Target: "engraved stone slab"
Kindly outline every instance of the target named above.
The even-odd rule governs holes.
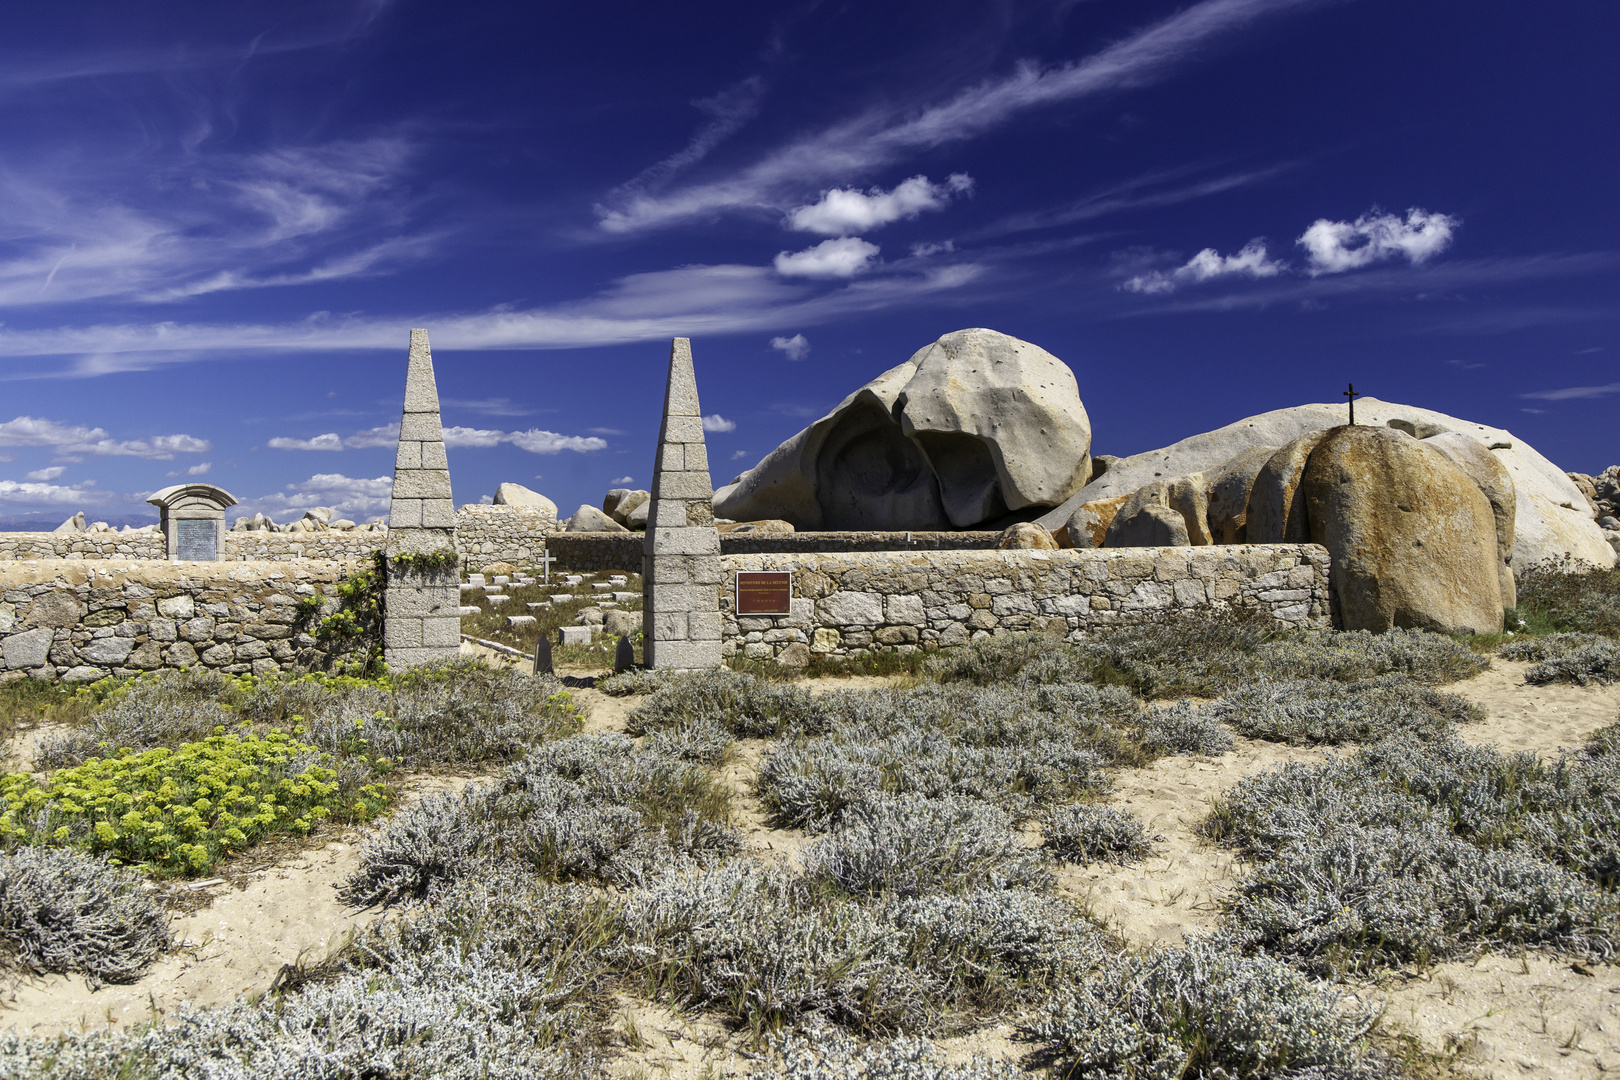
[[[216,561],[218,557],[217,526],[213,519],[183,519],[176,522],[177,549],[174,556],[183,561]]]

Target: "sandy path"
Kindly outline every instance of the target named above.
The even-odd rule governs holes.
[[[1543,755],[1555,755],[1559,749],[1579,749],[1591,732],[1620,720],[1620,685],[1586,687],[1557,683],[1540,686],[1527,685],[1523,678],[1531,664],[1494,658],[1492,668],[1464,682],[1444,687],[1486,710],[1487,718],[1482,723],[1459,725],[1460,737],[1475,745],[1494,744],[1505,751],[1533,751]]]

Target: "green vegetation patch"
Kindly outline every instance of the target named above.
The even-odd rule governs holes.
[[[1567,558],[1545,561],[1520,569],[1517,574],[1517,616],[1530,633],[1578,632],[1620,637],[1620,565],[1603,571]]]
[[[68,846],[172,874],[206,870],[220,858],[276,832],[307,833],[316,822],[332,814],[363,821],[383,809],[389,797],[380,785],[367,785],[349,799],[340,798],[334,771],[320,764],[315,748],[295,741],[283,731],[274,731],[262,736],[219,733],[197,742],[92,758],[76,766],[58,769],[42,782],[26,772],[0,776],[0,842],[9,847],[43,844]]]

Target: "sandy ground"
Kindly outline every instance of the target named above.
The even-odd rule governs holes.
[[[0,1001],[0,1026],[42,1034],[82,1025],[129,1024],[172,1013],[185,1001],[201,1007],[264,991],[284,965],[325,955],[380,913],[345,908],[334,890],[357,863],[359,834],[334,837],[229,883],[205,888],[206,906],[175,918],[174,929],[187,947],[161,961],[137,984],[91,992],[80,977],[47,977],[9,988]],[[1415,1034],[1426,1048],[1450,1056],[1460,1074],[1485,1077],[1590,1078],[1620,1072],[1620,966],[1581,967],[1535,954],[1446,964],[1385,981],[1374,989],[1387,1000],[1386,1023]],[[1139,815],[1158,838],[1150,858],[1132,867],[1065,867],[1058,887],[1133,944],[1169,943],[1216,926],[1221,896],[1246,872],[1241,861],[1199,837],[1194,829],[1214,800],[1244,776],[1292,761],[1323,761],[1330,751],[1294,748],[1240,738],[1232,751],[1218,758],[1170,758],[1118,773],[1108,800]],[[1493,669],[1451,689],[1483,707],[1488,719],[1460,730],[1468,741],[1549,755],[1579,747],[1588,733],[1620,718],[1620,687],[1525,686],[1521,678],[1527,665],[1496,660]],[[757,1061],[740,1036],[715,1020],[624,1000],[614,1025],[625,1053],[609,1065],[614,1076],[745,1076]],[[750,786],[769,741],[740,740],[722,771],[737,794],[737,825],[758,857],[796,862],[808,839],[801,831],[773,829]],[[622,731],[637,699],[611,697],[589,687],[590,672],[559,671],[586,716],[587,733]],[[1013,1024],[1003,1024],[936,1044],[958,1062],[978,1054],[1019,1061],[1033,1049]],[[904,679],[828,679],[807,685],[820,692],[894,684]],[[470,781],[423,777],[406,798]],[[1,753],[19,762],[38,733],[25,732]]]

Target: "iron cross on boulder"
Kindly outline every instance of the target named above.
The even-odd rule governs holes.
[[[1357,397],[1364,396],[1355,391],[1352,383],[1348,383],[1346,391],[1342,392],[1341,396],[1345,396],[1348,400],[1349,416],[1349,425],[1355,426],[1354,409],[1354,401]]]

